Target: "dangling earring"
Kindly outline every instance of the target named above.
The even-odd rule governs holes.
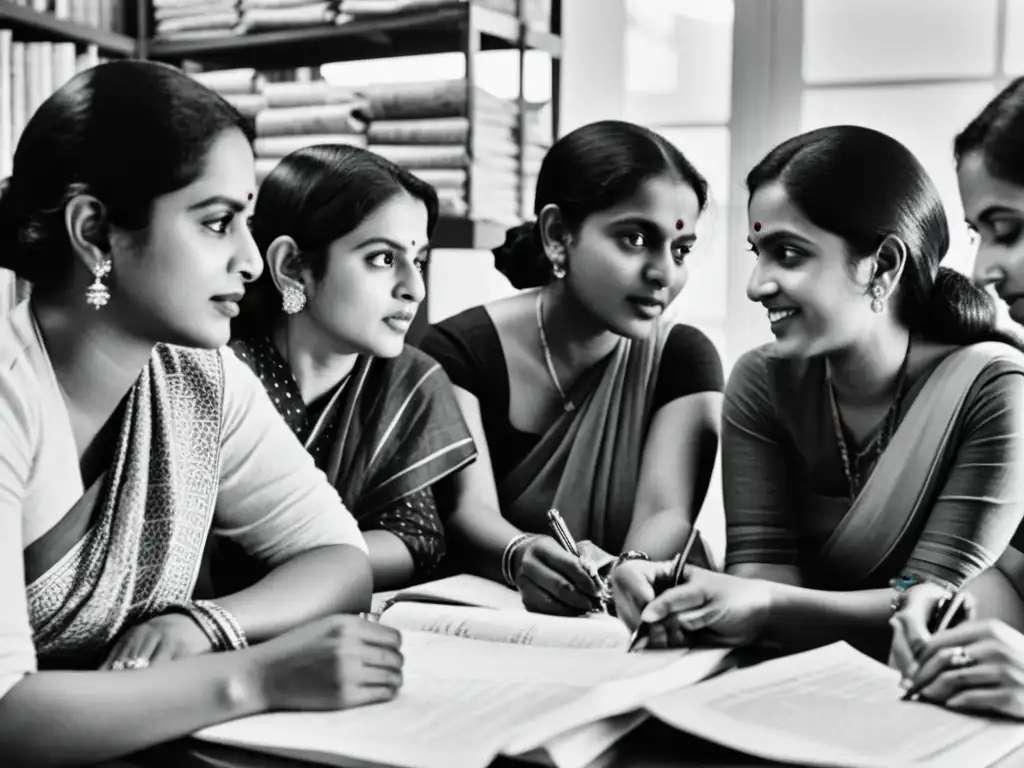
[[[86,302],[97,310],[104,306],[109,302],[110,296],[109,290],[102,281],[110,272],[112,267],[111,261],[107,259],[102,259],[93,266],[94,282],[87,288],[86,295]]]
[[[566,275],[566,271],[563,265],[559,263],[554,263],[551,268],[552,274],[554,278],[559,280],[564,279]]]
[[[284,287],[282,294],[282,308],[285,313],[291,315],[300,312],[303,308],[306,302],[306,295],[302,289],[292,285]]]
[[[880,284],[876,283],[872,285],[871,292],[872,297],[871,306],[872,311],[876,313],[882,313],[884,309],[884,305],[882,298],[884,291],[883,287]]]

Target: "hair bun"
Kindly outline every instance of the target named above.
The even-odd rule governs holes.
[[[926,323],[930,337],[949,343],[963,345],[975,343],[991,338],[997,322],[996,306],[989,294],[974,285],[967,276],[951,268],[943,266],[938,269],[930,294],[930,306],[927,318],[922,318]]]
[[[534,220],[507,229],[504,243],[492,250],[495,261],[495,267],[506,276],[515,288],[522,289],[542,286],[548,283],[551,277],[550,265],[544,256],[537,224]]]
[[[11,177],[0,179],[0,267],[18,272],[17,265],[19,261],[20,249],[19,226],[13,198],[11,191]]]

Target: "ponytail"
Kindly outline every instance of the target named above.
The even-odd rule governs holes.
[[[1024,351],[1024,341],[1013,334],[997,327],[997,308],[990,295],[976,286],[964,275],[948,267],[940,267],[930,291],[926,305],[910,319],[910,327],[929,339],[941,343],[963,346],[986,341],[999,341]]]

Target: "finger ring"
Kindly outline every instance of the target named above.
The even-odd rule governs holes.
[[[970,653],[963,646],[959,646],[953,649],[953,652],[949,660],[949,664],[954,667],[960,668],[972,665],[974,660]]]
[[[112,663],[111,667],[114,671],[133,669],[143,669],[148,667],[150,663],[148,659],[136,657],[125,659],[117,659]]]

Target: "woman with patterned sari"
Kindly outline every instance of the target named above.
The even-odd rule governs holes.
[[[347,146],[329,145],[304,148],[284,158],[261,184],[251,229],[268,265],[235,323],[234,352],[257,374],[283,418],[307,448],[358,522],[367,541],[376,590],[397,588],[431,575],[445,553],[444,529],[431,486],[474,460],[477,452],[460,413],[447,376],[435,361],[405,343],[405,335],[425,293],[422,274],[439,205],[434,189],[391,162],[365,150]],[[218,587],[252,577],[251,562],[228,543],[214,558],[214,579]]]
[[[433,326],[421,347],[444,365],[482,456],[453,480],[457,508],[449,523],[465,567],[518,587],[529,610],[578,614],[596,606],[603,586],[595,567],[637,557],[664,557],[682,545],[702,504],[715,461],[722,369],[712,343],[696,328],[663,320],[662,314],[684,286],[697,220],[707,201],[707,183],[679,151],[661,136],[633,124],[611,121],[584,126],[558,140],[546,155],[539,175],[534,209],[538,220],[510,230],[505,245],[495,251],[497,265],[523,293],[467,311]],[[551,535],[546,512],[558,509],[572,536],[583,543],[590,567],[566,552]]]
[[[19,139],[12,176],[0,190],[0,263],[32,283],[32,295],[0,323],[0,765],[45,765],[104,761],[235,717],[274,710],[335,708],[391,699],[401,682],[397,632],[341,613],[366,610],[372,585],[364,540],[335,492],[277,414],[255,376],[225,348],[238,299],[263,266],[245,223],[255,184],[251,125],[223,100],[171,66],[122,60],[77,75],[38,108]],[[269,565],[270,575],[250,589],[215,602],[192,599],[205,541],[211,526]]]
[[[893,619],[894,635],[891,662],[904,676],[904,687],[916,689],[923,699],[957,710],[1003,715],[1024,721],[1024,553],[1024,525],[993,569],[986,573],[986,582],[970,589],[972,620],[932,635],[927,622],[943,592],[922,586],[909,589],[904,607]],[[1005,304],[1012,324],[1024,325],[1024,113],[1024,78],[1019,78],[1008,85],[955,139],[954,148],[961,197],[968,225],[975,233],[978,244],[974,270],[975,284],[993,287]]]
[[[792,647],[845,640],[883,657],[891,639],[889,619],[907,587],[924,582],[956,590],[968,582],[981,590],[1024,516],[1024,357],[1010,337],[995,330],[995,308],[986,294],[940,263],[948,248],[948,229],[942,204],[926,172],[907,149],[886,135],[861,127],[839,126],[809,132],[777,146],[748,174],[750,241],[757,260],[748,288],[748,297],[765,305],[776,342],[744,354],[730,378],[723,410],[723,473],[728,539],[726,575],[688,569],[684,583],[651,600],[664,586],[664,566],[633,567],[618,574],[617,592],[631,621],[656,622],[651,641],[658,646],[702,638],[736,644],[765,640]]]

